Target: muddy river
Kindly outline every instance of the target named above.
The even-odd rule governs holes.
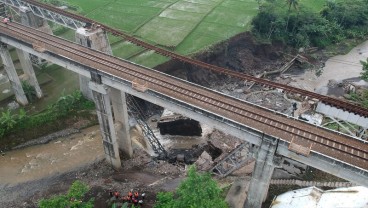
[[[77,168],[83,165],[95,162],[104,158],[102,142],[98,125],[84,130],[81,133],[75,134],[65,138],[61,138],[44,145],[38,145],[22,149],[7,152],[5,156],[0,157],[0,184],[7,184],[10,186],[20,183],[38,179],[56,174],[63,173]]]

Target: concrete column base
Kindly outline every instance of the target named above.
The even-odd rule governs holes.
[[[6,45],[0,42],[0,56],[1,56],[5,71],[6,71],[9,81],[13,89],[17,102],[21,104],[22,105],[27,105],[28,101],[23,89],[21,82],[18,76],[16,71],[11,57]]]
[[[93,97],[96,105],[96,109],[101,131],[102,136],[103,140],[103,144],[106,160],[117,170],[121,170],[121,162],[119,153],[119,149],[117,141],[111,108],[110,98],[106,86],[102,84],[98,84],[94,82],[89,82],[89,86],[92,90]]]
[[[29,54],[24,52],[21,50],[17,48],[16,50],[21,64],[23,70],[25,75],[26,75],[29,82],[31,86],[35,87],[36,95],[39,98],[43,97],[42,96],[42,92],[36,77]]]
[[[273,171],[277,163],[278,163],[274,156],[277,146],[277,140],[269,139],[264,137],[262,141],[261,145],[258,150],[255,167],[253,172],[252,177],[248,191],[247,199],[244,205],[244,208],[260,208],[262,204],[266,198]]]

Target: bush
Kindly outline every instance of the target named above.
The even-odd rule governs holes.
[[[67,194],[65,195],[54,196],[49,199],[41,199],[39,203],[39,207],[42,208],[67,208],[65,207],[72,208],[93,208],[94,203],[94,199],[92,198],[86,202],[82,202],[85,195],[89,190],[88,186],[85,184],[79,181],[75,181],[70,188]]]
[[[13,131],[21,130],[22,131],[29,129],[36,128],[48,123],[56,121],[58,119],[71,115],[75,115],[76,112],[80,110],[90,110],[94,108],[94,103],[90,101],[83,97],[80,91],[76,91],[71,94],[60,97],[58,101],[54,104],[50,106],[44,111],[35,115],[27,116],[25,110],[21,109],[18,114],[13,114],[10,110],[3,112],[0,118],[0,139]]]
[[[368,81],[368,59],[367,57],[367,61],[360,61],[361,65],[362,63],[362,68],[361,77],[363,80]]]
[[[153,207],[158,208],[186,208],[190,207],[197,208],[227,208],[228,206],[224,199],[222,198],[221,194],[222,190],[218,186],[216,182],[212,179],[209,173],[203,174],[198,174],[196,171],[194,166],[190,166],[188,173],[188,177],[180,185],[175,194],[168,192],[162,192],[158,193],[157,198],[157,204]]]

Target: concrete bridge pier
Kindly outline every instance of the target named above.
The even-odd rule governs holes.
[[[128,120],[127,106],[125,98],[125,93],[119,90],[112,88],[111,87],[108,91],[111,101],[113,109],[115,122],[114,124],[114,128],[116,131],[116,136],[115,136],[119,148],[122,152],[124,156],[130,158],[133,153],[130,135],[129,130],[130,130]],[[89,48],[100,51],[107,54],[112,55],[112,50],[108,40],[107,34],[100,28],[97,28],[92,25],[91,28],[78,28],[76,32],[75,37],[77,43]],[[80,85],[80,90],[85,97],[92,99],[96,101],[91,90],[89,86],[90,78],[86,77],[82,75],[79,75]]]
[[[121,170],[121,162],[119,152],[119,147],[117,141],[117,137],[115,129],[111,107],[110,97],[109,92],[109,88],[101,83],[101,78],[99,75],[95,74],[100,80],[92,78],[92,80],[89,84],[96,106],[97,115],[99,120],[100,128],[103,140],[103,144],[105,155],[107,162],[111,163],[114,169]]]
[[[19,12],[21,19],[21,24],[22,24],[29,27],[35,28],[48,34],[53,34],[51,27],[48,25],[47,20],[37,16],[30,10],[30,8],[23,6],[21,6],[19,10]],[[36,56],[32,55],[30,55],[30,57],[31,63],[38,64],[42,63],[42,59]]]
[[[128,113],[127,108],[126,97],[125,93],[119,90],[112,88],[111,87],[109,92],[111,99],[114,114],[115,122],[115,126],[117,137],[117,141],[124,157],[131,158],[133,154],[132,144],[129,129],[130,131],[130,128],[128,118]]]
[[[24,73],[26,76],[28,80],[30,85],[34,87],[36,92],[36,96],[40,99],[43,95],[42,91],[40,87],[36,76],[33,68],[32,63],[30,59],[30,55],[20,49],[16,48],[16,51]]]
[[[14,66],[13,62],[6,44],[0,42],[0,56],[1,56],[5,71],[6,71],[9,81],[13,89],[17,102],[23,105],[27,105],[28,101],[23,89],[21,82],[18,76]]]
[[[264,136],[261,144],[258,148],[258,153],[257,153],[255,166],[250,183],[248,191],[247,199],[244,205],[244,208],[260,208],[262,204],[266,199],[269,186],[273,172],[275,167],[280,164],[280,158],[275,157],[275,153],[277,148],[277,139],[268,138]]]
[[[52,34],[53,33],[52,30],[48,24],[46,19],[44,19],[35,15],[34,14],[28,7],[22,6],[21,6],[19,11],[20,13],[21,20],[21,24],[34,28],[35,28],[48,34]]]
[[[95,50],[100,51],[107,54],[112,55],[112,50],[108,40],[107,34],[100,28],[78,28],[76,32],[75,37],[76,43],[86,47],[91,48]],[[93,98],[92,93],[88,86],[90,79],[84,76],[80,75],[79,76],[80,86],[80,90],[85,97],[92,100]]]

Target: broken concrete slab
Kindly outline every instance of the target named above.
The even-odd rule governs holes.
[[[211,168],[212,168],[213,164],[213,161],[211,155],[210,155],[205,151],[203,151],[203,152],[195,163],[196,166],[198,170],[206,171],[207,170]]]
[[[248,188],[249,188],[250,178],[240,178],[236,180],[231,187],[225,199],[228,203],[231,208],[243,208],[245,200],[246,200],[247,196]]]

